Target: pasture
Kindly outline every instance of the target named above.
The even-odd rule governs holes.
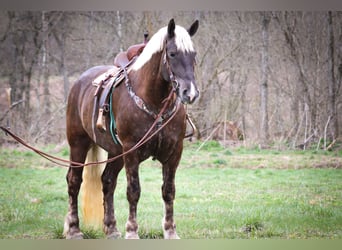
[[[247,149],[242,147],[225,149],[215,142],[208,142],[198,151],[200,143],[186,145],[176,177],[175,219],[179,236],[184,239],[324,239],[342,239],[342,151],[329,152],[321,151],[286,151]],[[62,239],[63,224],[67,209],[66,168],[58,167],[21,147],[0,148],[0,239]],[[161,196],[161,169],[159,163],[149,160],[140,165],[140,174],[142,191],[138,209],[139,236],[146,239],[162,238],[161,222],[163,214],[163,204]],[[115,198],[116,216],[119,230],[124,234],[126,221],[128,214],[128,203],[126,199],[126,178],[123,170],[119,177]],[[85,228],[80,224],[86,238],[105,238],[100,229]],[[44,147],[44,150],[68,158],[67,146],[55,152],[55,146]]]

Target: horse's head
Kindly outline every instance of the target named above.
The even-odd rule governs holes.
[[[144,65],[157,62],[151,60],[152,56],[157,53],[160,53],[161,57],[159,62],[160,66],[161,77],[167,82],[171,83],[178,96],[183,103],[193,103],[200,94],[195,82],[194,71],[196,52],[195,52],[191,38],[197,31],[199,23],[195,21],[188,30],[180,26],[176,25],[173,19],[171,19],[167,27],[162,28],[155,34],[151,38],[141,54],[133,65],[133,70],[137,71],[144,67]],[[151,68],[156,69],[155,64]]]
[[[193,47],[191,38],[196,32],[199,25],[198,20],[195,21],[188,30],[175,24],[174,20],[171,19],[167,27],[167,34],[165,39],[165,43],[163,57],[163,64],[162,73],[165,80],[171,82],[175,91],[183,103],[193,103],[199,95],[199,91],[196,85],[194,71],[196,52]]]

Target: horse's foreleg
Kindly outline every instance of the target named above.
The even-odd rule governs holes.
[[[179,238],[176,232],[176,226],[174,222],[173,213],[173,208],[175,196],[175,175],[179,160],[173,161],[171,160],[164,164],[163,165],[163,176],[162,195],[164,202],[165,210],[162,225],[165,239],[179,239]]]
[[[82,181],[82,177],[83,167],[81,168],[74,168],[70,167],[68,171],[67,177],[66,177],[68,185],[69,202],[69,206],[67,215],[65,219],[64,226],[64,234],[67,240],[68,239],[82,239],[83,235],[80,230],[79,226],[78,207],[77,199]]]
[[[112,239],[116,239],[121,237],[121,233],[117,230],[116,223],[114,207],[114,192],[116,187],[117,181],[117,177],[123,166],[123,162],[121,159],[111,163],[108,163],[102,175],[103,194],[104,200],[104,219],[103,224],[104,222],[103,228],[108,238]]]
[[[137,214],[137,206],[140,196],[141,188],[140,190],[139,174],[138,169],[139,171],[139,162],[132,160],[133,157],[129,158],[128,155],[125,159],[125,165],[127,181],[127,199],[129,203],[129,216],[126,225],[126,232],[125,239],[139,239],[138,232],[138,226],[136,218]]]

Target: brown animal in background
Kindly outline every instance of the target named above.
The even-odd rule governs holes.
[[[243,132],[238,128],[238,126],[237,122],[227,121],[221,121],[223,122],[218,122],[214,123],[213,128],[215,131],[212,136],[212,139],[221,141],[224,140],[231,140],[233,141],[244,140]]]

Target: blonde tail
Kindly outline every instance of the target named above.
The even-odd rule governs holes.
[[[83,181],[81,187],[81,212],[83,217],[83,221],[84,225],[96,229],[102,228],[104,214],[103,203],[103,198],[101,176],[105,168],[105,164],[101,164],[97,165],[93,165],[84,167],[83,176]],[[88,152],[86,162],[94,162],[106,160],[108,155],[106,151],[101,148],[97,146],[93,146]]]

